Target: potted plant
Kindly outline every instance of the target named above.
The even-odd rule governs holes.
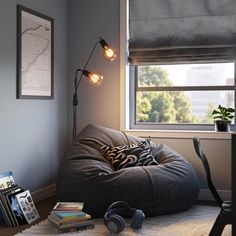
[[[220,105],[219,104],[218,108],[213,110],[212,114],[215,126],[215,131],[224,131],[229,132],[230,130],[230,124],[234,116],[235,109],[231,108],[224,107]]]

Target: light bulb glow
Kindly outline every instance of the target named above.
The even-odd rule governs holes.
[[[90,73],[88,77],[89,77],[89,81],[92,85],[96,86],[100,86],[103,80],[103,76],[99,74],[95,73]]]
[[[114,50],[114,49],[107,47],[106,49],[105,47],[104,54],[105,58],[106,58],[112,61],[116,58],[116,54]]]
[[[117,56],[115,50],[113,48],[109,47],[109,46],[105,40],[100,37],[100,43],[102,47],[104,50],[104,57],[109,60],[112,61],[113,61],[116,57]]]

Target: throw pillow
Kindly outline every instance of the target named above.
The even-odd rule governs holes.
[[[151,153],[150,150],[150,141],[148,138],[147,140],[139,142],[139,143],[126,146],[120,146],[116,147],[104,146],[101,147],[101,151],[102,153],[111,164],[113,166],[114,170],[119,170],[125,168],[136,166],[158,165],[159,164]]]

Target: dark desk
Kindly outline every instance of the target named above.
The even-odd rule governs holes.
[[[232,232],[232,236],[235,236],[236,234],[236,133],[232,133],[232,144],[231,149],[232,147],[232,199],[233,217]]]

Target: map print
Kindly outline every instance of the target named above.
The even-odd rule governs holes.
[[[22,44],[22,66],[21,64],[22,72],[22,95],[51,96],[51,26],[50,22],[42,18],[36,16],[22,10],[22,28],[21,32]]]

